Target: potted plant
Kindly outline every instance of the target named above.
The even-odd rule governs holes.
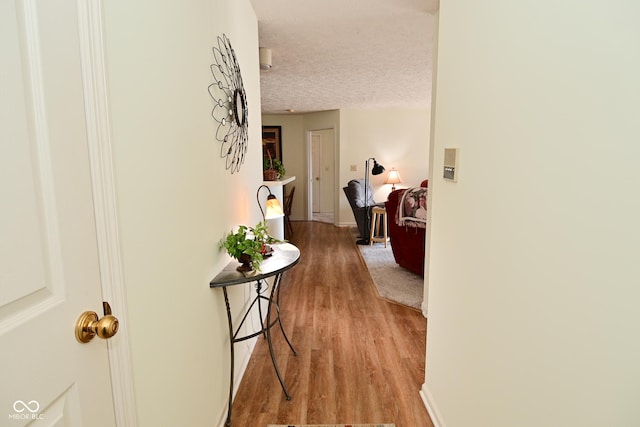
[[[244,225],[240,225],[237,231],[228,233],[220,244],[230,256],[238,260],[242,264],[236,269],[239,271],[260,271],[260,265],[265,257],[270,256],[273,250],[268,244],[281,242],[268,234],[267,224],[264,221],[259,223],[254,227]]]
[[[270,156],[264,158],[263,167],[264,179],[267,181],[271,181],[276,180],[286,174],[286,170],[282,163],[278,158],[274,159]]]

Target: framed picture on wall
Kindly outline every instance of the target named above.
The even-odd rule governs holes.
[[[277,159],[282,163],[282,151],[281,130],[281,126],[262,126],[262,138],[263,158],[268,159],[270,154],[273,159]]]

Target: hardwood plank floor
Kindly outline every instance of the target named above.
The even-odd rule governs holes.
[[[286,331],[298,353],[295,357],[290,351],[279,329],[272,329],[276,357],[292,398],[287,402],[273,369],[266,340],[259,339],[233,403],[233,427],[264,427],[268,424],[375,423],[395,423],[397,427],[434,427],[418,393],[424,381],[426,320],[419,311],[379,298],[349,230],[318,222],[293,222],[294,232],[291,242],[301,249],[301,261],[297,266],[284,274],[281,285],[281,317]]]

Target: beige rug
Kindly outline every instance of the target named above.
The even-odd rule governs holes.
[[[310,425],[293,424],[275,425],[271,424],[266,427],[395,427],[395,424],[324,424],[316,425],[318,424]]]
[[[424,279],[417,275],[401,267],[395,262],[390,243],[385,248],[383,243],[375,243],[371,246],[365,245],[357,245],[363,260],[367,266],[372,279],[380,296],[382,297],[416,309],[421,309],[423,299],[424,287]],[[357,236],[357,228],[352,228],[352,235]]]

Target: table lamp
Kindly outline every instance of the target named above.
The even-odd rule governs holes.
[[[256,195],[257,201],[261,211],[264,220],[272,219],[282,217],[284,216],[283,208],[278,200],[275,195],[273,195],[269,187],[265,185],[261,185],[258,189]],[[267,197],[265,209],[263,209],[262,205],[259,198],[261,188],[266,188],[269,192]]]
[[[385,184],[392,184],[392,191],[395,191],[395,184],[398,184],[402,182],[398,171],[394,169],[392,169],[389,173],[385,182]]]

